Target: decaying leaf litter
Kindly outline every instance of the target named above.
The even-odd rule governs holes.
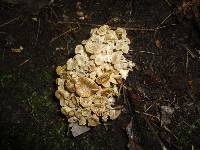
[[[1,143],[7,147],[13,147],[16,140],[27,148],[30,144],[37,147],[48,146],[61,148],[61,147],[78,149],[81,147],[96,148],[100,146],[103,148],[112,149],[140,148],[145,149],[149,148],[156,149],[166,148],[171,149],[179,149],[183,148],[192,149],[199,147],[199,52],[199,26],[198,22],[199,18],[196,9],[199,5],[197,1],[183,1],[179,2],[173,1],[136,1],[104,1],[89,3],[90,2],[53,1],[47,4],[39,10],[32,12],[19,8],[23,5],[11,5],[7,3],[1,3],[2,18],[1,26],[1,59],[1,87],[3,88],[2,99],[8,99],[2,102],[2,118],[12,118],[1,121],[2,129],[7,129],[2,132],[4,139]],[[89,37],[89,31],[93,28],[101,26],[106,23],[114,29],[118,27],[126,29],[131,42],[131,52],[124,56],[137,64],[135,70],[129,74],[127,81],[121,85],[121,94],[116,104],[123,105],[127,108],[116,121],[110,122],[95,128],[75,139],[70,138],[70,133],[65,126],[66,122],[59,110],[58,101],[53,97],[56,74],[55,76],[55,66],[62,65],[70,58],[74,56],[74,47],[83,40]],[[17,53],[11,52],[23,46],[23,51]],[[12,93],[16,96],[7,97],[5,93]],[[23,128],[29,122],[30,129],[23,129]],[[51,139],[58,141],[57,144],[52,144]],[[44,145],[38,144],[37,140],[43,141]],[[11,117],[4,117],[10,112]],[[43,114],[47,109],[49,113]],[[10,138],[13,134],[14,138]]]

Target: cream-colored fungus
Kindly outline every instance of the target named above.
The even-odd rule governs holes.
[[[57,67],[56,71],[59,76],[57,79],[57,83],[58,87],[55,95],[60,101],[61,108],[61,112],[67,117],[70,124],[77,124],[81,126],[96,126],[100,124],[100,122],[106,122],[110,119],[113,120],[119,117],[121,109],[114,109],[115,100],[119,94],[119,87],[123,79],[127,78],[129,71],[136,65],[131,61],[126,59],[123,55],[129,52],[129,47],[130,41],[127,37],[126,29],[118,28],[115,30],[111,30],[109,26],[104,25],[99,28],[95,28],[91,30],[91,37],[87,40],[82,41],[82,44],[75,46],[75,56],[69,59],[65,65]]]

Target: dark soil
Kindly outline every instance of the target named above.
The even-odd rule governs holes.
[[[0,2],[0,145],[1,149],[9,150],[14,149],[50,149],[54,150],[67,149],[128,149],[127,144],[134,143],[131,149],[200,149],[200,36],[199,5],[198,1],[181,0],[125,0],[103,0],[83,1],[80,3],[74,0],[55,0],[50,3],[46,0],[4,0]],[[124,27],[127,31],[132,43],[130,47],[132,51],[126,57],[133,60],[137,66],[134,71],[130,73],[125,85],[120,102],[125,105],[126,109],[120,118],[116,120],[92,129],[92,130],[76,138],[72,137],[67,125],[66,118],[61,114],[58,100],[53,96],[56,89],[55,81],[56,77],[55,70],[56,66],[65,64],[66,60],[74,55],[74,47],[83,40],[88,38],[90,29],[104,24],[107,24],[114,28],[117,27]],[[175,111],[168,117],[171,122],[167,123],[162,110],[163,106],[167,106]],[[125,130],[132,118],[132,132],[133,138],[129,138]],[[13,51],[19,49],[21,45],[24,49],[19,53]],[[78,16],[76,11],[82,11],[84,15]],[[82,21],[80,17],[84,17]]]

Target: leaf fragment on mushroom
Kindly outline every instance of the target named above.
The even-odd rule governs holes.
[[[91,79],[86,77],[81,77],[78,79],[78,83],[77,81],[75,85],[76,89],[76,93],[81,97],[87,97],[91,96],[94,92],[96,90],[99,88],[97,84]]]

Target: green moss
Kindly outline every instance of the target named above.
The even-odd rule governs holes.
[[[200,136],[195,134],[199,134],[197,132],[197,130],[200,130],[200,125],[198,123],[194,123],[190,126],[186,125],[188,126],[184,126],[184,124],[182,127],[177,130],[177,134],[178,140],[179,145],[181,145],[185,148],[187,149],[191,149],[192,145],[195,146],[196,144],[195,145],[194,141],[193,137],[195,137],[199,139],[200,138],[196,136]]]
[[[0,74],[1,83],[1,87],[3,87],[3,97],[7,97],[8,93],[10,96],[5,105],[12,107],[12,112],[8,112],[11,110],[5,110],[5,119],[7,114],[15,113],[20,109],[26,109],[26,114],[20,114],[19,118],[13,118],[13,120],[7,120],[6,124],[8,128],[10,125],[10,130],[4,131],[3,134],[8,135],[12,132],[15,137],[12,142],[16,141],[21,144],[20,148],[25,149],[29,147],[32,149],[40,149],[43,147],[49,149],[60,149],[63,147],[70,146],[72,142],[69,138],[65,138],[66,125],[65,121],[58,114],[57,99],[56,101],[53,94],[54,90],[52,86],[53,79],[52,75],[53,73],[47,70],[38,68],[31,68],[20,68],[14,69]],[[21,124],[18,128],[15,123],[17,119],[20,119]],[[9,135],[5,141],[12,139]],[[5,145],[8,147],[10,145]]]

